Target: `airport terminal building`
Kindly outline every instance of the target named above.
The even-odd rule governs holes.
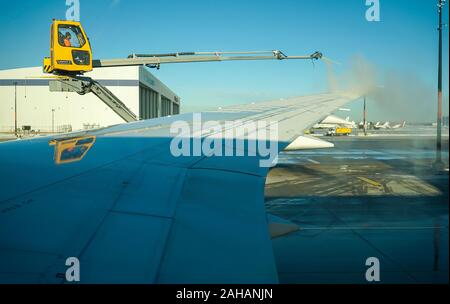
[[[120,117],[97,97],[92,92],[82,96],[74,92],[50,92],[49,85],[52,75],[44,74],[41,67],[32,67],[0,71],[0,133],[8,133],[13,134],[16,126],[20,130],[26,130],[37,133],[67,132],[107,126],[124,122],[124,120]],[[149,68],[142,66],[125,67],[98,68],[87,75],[108,88],[115,95],[141,120],[171,115],[180,114],[180,98],[150,72]]]

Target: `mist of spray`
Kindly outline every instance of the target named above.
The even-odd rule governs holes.
[[[351,64],[348,70],[340,75],[335,74],[334,63],[329,61],[325,61],[328,73],[329,91],[333,93],[338,93],[349,94],[359,96],[367,95],[376,89],[376,80],[377,76],[375,67],[362,57],[360,56],[356,56],[351,59]]]
[[[424,81],[415,73],[393,70],[386,72],[381,72],[377,70],[376,66],[361,56],[356,56],[351,59],[351,64],[348,70],[340,75],[336,74],[334,64],[325,60],[328,73],[328,88],[330,92],[335,93],[348,94],[356,97],[363,96],[367,96],[373,119],[397,121],[430,122],[434,121],[436,116],[436,104],[435,106],[436,94],[435,89]]]

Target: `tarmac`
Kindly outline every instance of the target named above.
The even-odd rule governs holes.
[[[282,153],[277,166],[270,171],[266,184],[266,207],[268,212],[299,225],[298,231],[273,239],[274,253],[281,283],[369,283],[366,279],[366,259],[376,257],[380,262],[380,283],[449,283],[448,253],[449,249],[449,214],[448,167],[449,161],[448,129],[443,141],[443,152],[444,170],[434,169],[436,140],[429,129],[397,130],[380,132],[367,137],[359,136],[324,138],[335,143],[335,148],[328,149]]]

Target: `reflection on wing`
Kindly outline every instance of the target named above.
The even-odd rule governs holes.
[[[64,164],[75,162],[82,160],[90,149],[94,145],[96,138],[95,136],[83,136],[85,137],[68,138],[51,140],[48,145],[55,146],[54,153],[54,158],[55,164],[59,165]]]

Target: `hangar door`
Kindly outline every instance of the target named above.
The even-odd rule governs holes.
[[[139,99],[139,115],[140,119],[147,119],[154,118],[158,117],[158,93],[155,91],[143,85],[140,85],[139,92],[140,90]]]
[[[172,101],[164,96],[162,96],[161,99],[161,116],[167,116],[172,114],[171,111],[171,107]]]

